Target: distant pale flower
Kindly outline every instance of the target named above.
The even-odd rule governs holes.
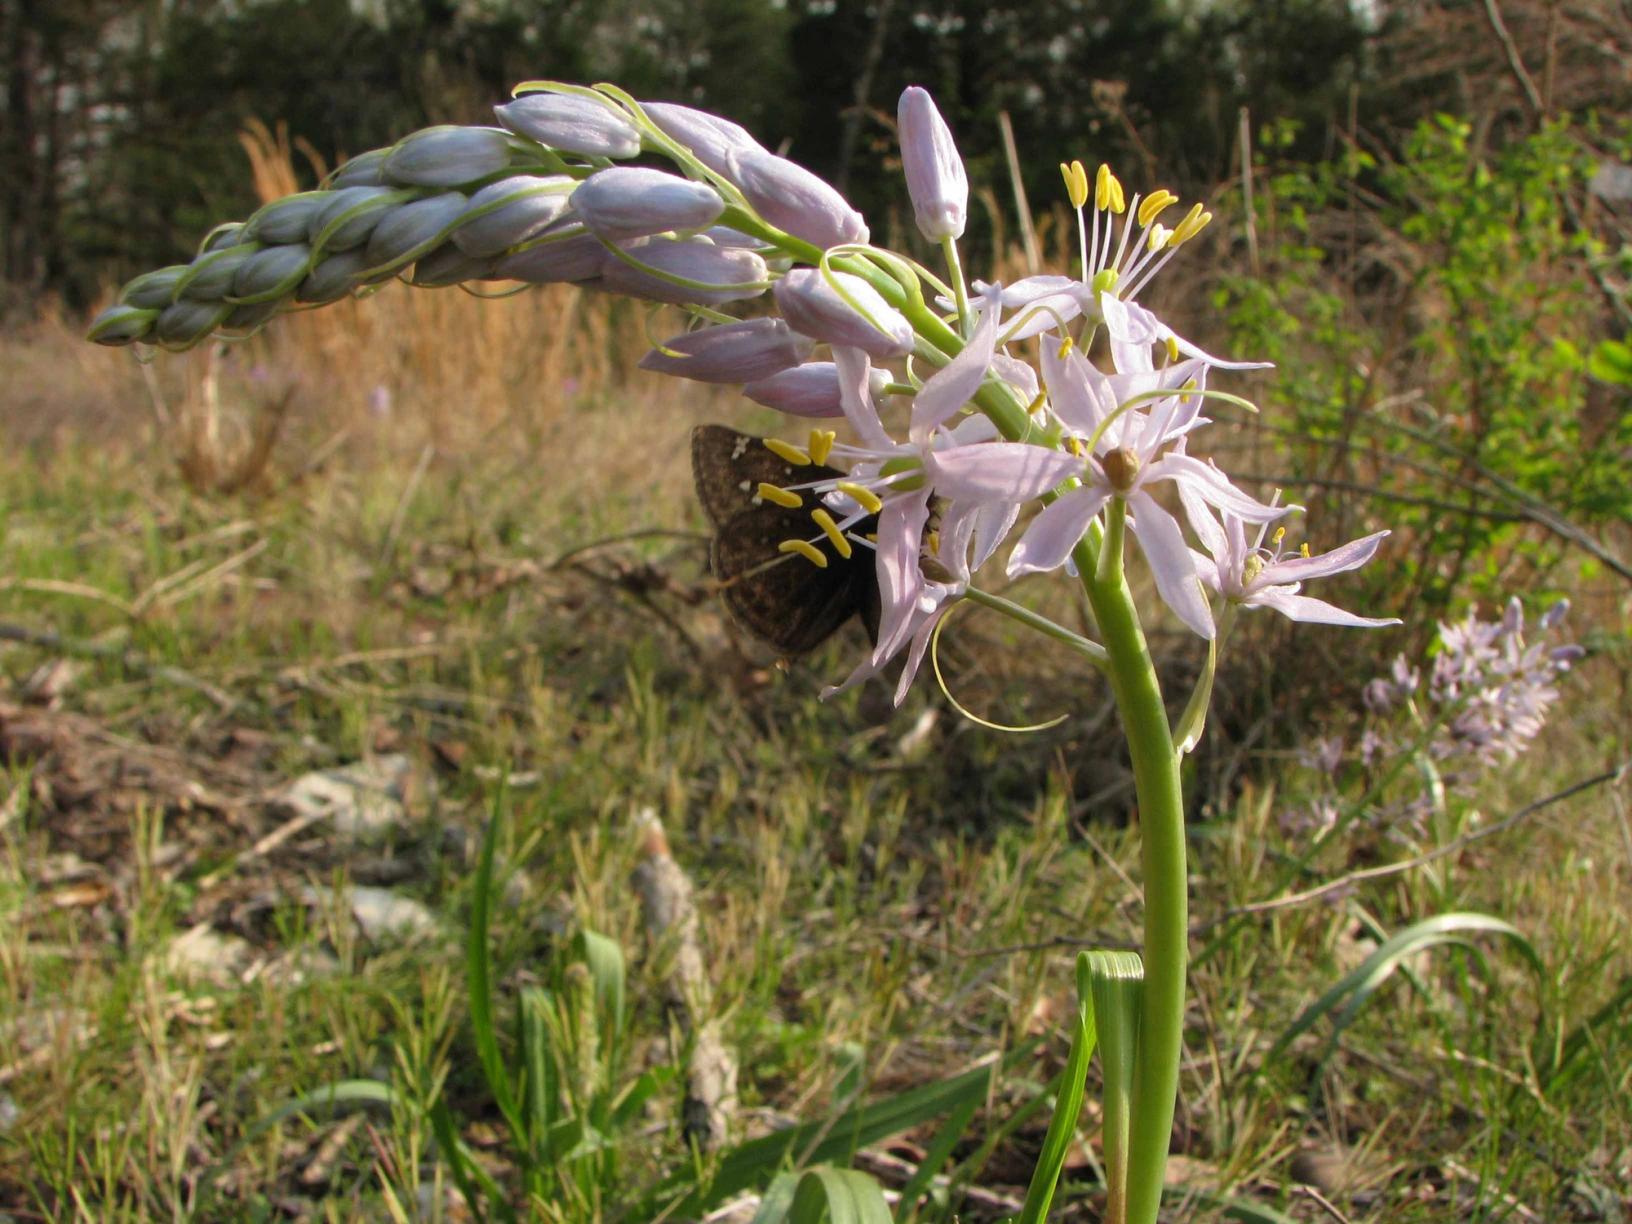
[[[967,219],[968,185],[964,164],[949,129],[928,92],[914,85],[904,90],[898,104],[898,125],[904,172],[919,231],[931,242],[962,237]]]

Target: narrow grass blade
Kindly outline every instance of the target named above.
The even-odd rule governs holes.
[[[1083,1103],[1087,1070],[1096,1041],[1096,1023],[1093,993],[1089,983],[1090,973],[1088,954],[1082,953],[1077,962],[1079,1005],[1067,1065],[1062,1075],[1053,1115],[1034,1169],[1023,1207],[1015,1224],[1037,1224],[1046,1218],[1070,1144],[1075,1134]]]
[[[761,1197],[760,1204],[749,1224],[783,1224],[790,1212],[799,1180],[797,1174],[783,1173],[773,1178]]]
[[[1329,1054],[1344,1028],[1401,964],[1416,952],[1449,942],[1471,947],[1464,936],[1485,933],[1502,935],[1511,941],[1538,976],[1545,981],[1545,971],[1538,952],[1520,930],[1499,919],[1479,913],[1451,913],[1422,921],[1395,934],[1305,1009],[1275,1042],[1265,1059],[1266,1066],[1278,1058],[1298,1038],[1324,1016],[1335,1011],[1333,1029],[1327,1048]]]
[[[962,1138],[981,1103],[978,1099],[971,1098],[959,1104],[953,1109],[928,1147],[917,1169],[902,1189],[897,1212],[897,1221],[905,1221],[912,1216],[918,1202],[927,1190],[935,1174],[951,1155],[958,1142]]]
[[[473,1037],[479,1061],[495,1103],[507,1121],[518,1145],[525,1146],[527,1134],[498,1044],[494,1021],[489,941],[495,853],[505,800],[502,790],[497,798],[483,839],[477,873],[472,888],[471,911],[466,953],[468,1004]]]
[[[535,1160],[546,1166],[554,1162],[555,1154],[548,1142],[559,1104],[559,1089],[547,1015],[551,1000],[547,992],[537,987],[530,987],[522,991],[519,1001],[522,1055],[525,1072],[524,1090],[526,1098],[529,1147]]]
[[[880,1186],[871,1176],[855,1170],[828,1168],[808,1170],[799,1180],[787,1217],[789,1224],[879,1224],[891,1224],[891,1216]]]
[[[473,1159],[459,1137],[451,1112],[444,1099],[438,1099],[430,1109],[429,1119],[441,1153],[459,1190],[479,1222],[486,1218],[481,1205],[484,1197],[495,1209],[502,1220],[509,1221],[515,1219],[501,1189],[481,1165]]]
[[[575,951],[590,969],[597,1006],[608,1019],[611,1032],[606,1035],[615,1038],[622,1031],[625,1013],[626,971],[625,960],[619,943],[606,936],[585,928],[575,938]]]

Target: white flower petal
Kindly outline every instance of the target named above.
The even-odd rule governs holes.
[[[1011,553],[1006,569],[1007,575],[1012,578],[1024,573],[1049,571],[1061,567],[1109,497],[1108,492],[1091,488],[1082,488],[1064,494],[1035,518]]]

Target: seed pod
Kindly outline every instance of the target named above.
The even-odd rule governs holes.
[[[238,236],[240,242],[255,241],[267,246],[305,241],[313,217],[332,199],[329,192],[315,191],[286,196],[264,206],[251,216]]]
[[[525,94],[511,102],[494,108],[501,124],[512,131],[559,151],[585,156],[621,159],[635,156],[641,148],[639,132],[626,116],[609,101],[604,103],[584,96],[541,92]]]
[[[765,293],[768,270],[763,260],[755,252],[722,248],[705,241],[654,238],[625,248],[632,257],[653,270],[635,268],[609,252],[600,274],[608,290],[654,301],[682,304],[721,305],[734,301],[749,299]],[[722,286],[716,289],[696,288],[665,279],[659,273],[702,284]]]
[[[87,338],[96,343],[112,346],[124,345],[141,340],[151,331],[160,313],[158,308],[142,308],[125,303],[117,303],[99,312],[87,332]]]
[[[391,152],[390,148],[370,150],[353,158],[339,167],[329,178],[327,186],[331,191],[357,186],[380,186],[386,184],[380,172],[384,162]]]
[[[831,344],[860,348],[874,358],[885,359],[903,356],[913,351],[915,333],[905,317],[888,304],[870,284],[855,275],[839,272],[829,273],[866,315],[859,313],[814,269],[802,268],[792,271],[776,283],[774,293],[779,312],[796,331]]]
[[[522,175],[510,177],[488,185],[471,197],[459,227],[453,231],[452,240],[466,255],[473,257],[494,256],[539,234],[567,210],[569,195],[577,185],[570,176],[535,177]]]
[[[768,317],[703,328],[666,341],[661,347],[648,352],[639,362],[640,368],[704,382],[727,384],[750,382],[796,365],[810,354],[813,343],[791,331],[783,320]]]
[[[501,257],[494,266],[491,278],[517,280],[535,284],[581,282],[599,277],[604,263],[608,256],[605,245],[597,237],[581,230],[574,232],[563,230],[564,236]]]
[[[174,300],[178,283],[189,272],[189,265],[173,265],[142,274],[129,281],[121,291],[119,300],[123,304],[144,309],[162,309]]]
[[[593,174],[578,186],[571,196],[572,207],[588,227],[605,241],[616,242],[669,232],[697,229],[710,225],[724,210],[724,202],[712,186],[654,169],[635,167],[613,167]]]
[[[381,186],[353,186],[329,193],[329,199],[311,217],[307,237],[314,248],[329,252],[343,251],[365,243],[380,220],[392,209],[415,198],[410,192]]]
[[[686,106],[671,103],[649,102],[641,105],[650,120],[667,136],[688,148],[700,162],[717,173],[730,178],[729,160],[732,155],[767,151],[740,125],[712,114]]]
[[[375,226],[367,246],[368,257],[378,266],[400,265],[439,244],[447,230],[468,205],[467,197],[458,192],[450,192],[401,205],[392,210]]]
[[[231,292],[238,269],[258,248],[254,243],[229,247],[198,256],[178,282],[176,288],[178,297],[204,301],[218,301]]]
[[[424,129],[403,139],[387,155],[380,168],[381,177],[387,182],[411,186],[446,187],[460,186],[502,171],[509,166],[511,157],[510,137],[504,130],[493,128],[444,125]]]
[[[220,302],[183,299],[164,309],[155,321],[153,333],[158,342],[172,348],[182,349],[192,346],[215,330],[232,310],[232,306]]]
[[[731,155],[728,176],[741,190],[754,210],[772,225],[825,250],[836,245],[867,242],[870,233],[861,214],[854,210],[837,190],[810,171],[785,158],[761,150]]]
[[[304,242],[261,249],[242,263],[234,279],[232,296],[241,304],[282,298],[293,292],[308,273],[312,250]]]

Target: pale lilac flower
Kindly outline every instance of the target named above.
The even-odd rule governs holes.
[[[1184,436],[1205,421],[1199,414],[1205,363],[1190,360],[1161,370],[1104,375],[1073,351],[1062,357],[1052,345],[1043,345],[1044,373],[1052,411],[1086,453],[1007,443],[950,455],[936,463],[937,486],[952,498],[1021,502],[1053,489],[1071,477],[1082,483],[1062,492],[1034,520],[1009,557],[1009,576],[1059,569],[1111,498],[1122,497],[1129,511],[1129,527],[1148,560],[1159,594],[1190,628],[1208,640],[1215,633],[1210,608],[1198,582],[1195,564],[1176,519],[1150,495],[1154,486],[1165,481],[1190,492],[1197,501],[1259,523],[1279,516],[1283,511],[1260,504],[1235,488],[1217,469],[1183,453]]]
[[[913,351],[915,335],[912,325],[865,280],[844,272],[827,273],[844,291],[843,297],[817,269],[799,268],[779,279],[773,289],[777,309],[796,331],[832,345],[859,348],[874,358],[887,359],[906,355]]]
[[[863,218],[834,187],[804,167],[757,147],[732,150],[728,155],[726,176],[740,189],[754,211],[772,225],[823,250],[839,245],[866,243],[870,234]]]
[[[964,164],[949,129],[929,93],[916,85],[904,90],[898,104],[898,126],[904,173],[918,228],[927,240],[938,243],[947,238],[957,239],[962,237],[967,219],[968,185]]]
[[[702,328],[671,339],[646,354],[639,363],[640,368],[705,382],[729,384],[750,382],[795,367],[809,355],[814,343],[792,331],[783,320],[768,317]]]
[[[1388,531],[1380,531],[1316,556],[1298,552],[1284,557],[1279,546],[1285,530],[1277,529],[1268,549],[1263,545],[1269,524],[1261,521],[1249,545],[1246,522],[1226,509],[1222,514],[1222,526],[1196,501],[1193,489],[1183,485],[1180,496],[1185,500],[1187,517],[1210,556],[1192,550],[1196,571],[1204,583],[1233,603],[1246,607],[1269,607],[1296,621],[1351,627],[1381,627],[1400,623],[1397,618],[1366,618],[1344,611],[1322,600],[1298,594],[1304,581],[1356,569],[1370,560]]]
[[[702,229],[712,224],[724,210],[724,202],[712,186],[662,171],[643,167],[612,167],[595,173],[578,185],[570,197],[571,207],[589,229],[609,243],[669,232]]]
[[[640,133],[627,116],[610,102],[574,94],[527,93],[509,103],[495,107],[496,116],[506,128],[554,149],[583,156],[619,159],[633,157],[641,151]]]

